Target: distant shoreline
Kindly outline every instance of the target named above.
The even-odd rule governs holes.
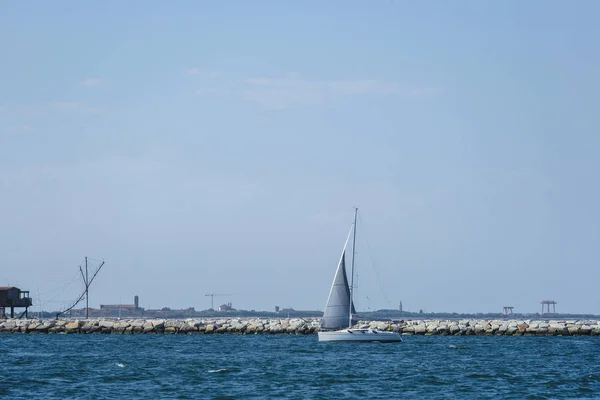
[[[319,318],[323,316],[323,311],[313,310],[283,310],[278,312],[268,311],[241,310],[221,311],[208,310],[198,311],[191,309],[177,310],[173,309],[155,310],[145,310],[138,312],[130,312],[125,309],[120,313],[117,311],[107,312],[97,309],[90,309],[89,318],[109,318],[150,319],[157,318],[161,319],[210,318]],[[453,313],[449,312],[431,313],[424,313],[393,310],[379,310],[358,312],[358,318],[371,321],[381,320],[432,319],[445,319],[449,320],[460,319],[546,319],[550,320],[585,319],[600,319],[600,315],[592,314],[570,314],[566,313],[558,314],[516,313],[506,316],[500,313]],[[85,309],[80,309],[60,315],[61,318],[85,318]],[[29,317],[55,318],[58,312],[41,312],[29,311]]]

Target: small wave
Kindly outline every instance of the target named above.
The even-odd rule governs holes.
[[[452,344],[448,346],[450,350],[451,349],[471,349],[467,346],[461,345],[452,345]]]
[[[126,365],[122,363],[116,363],[116,367],[117,366],[121,368],[125,368]]]
[[[224,373],[233,372],[233,370],[232,369],[222,368],[221,369],[209,370],[208,369],[208,373]]]

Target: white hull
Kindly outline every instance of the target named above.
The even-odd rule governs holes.
[[[397,332],[366,329],[343,329],[336,331],[328,331],[318,332],[318,340],[321,342],[402,342],[401,335]]]

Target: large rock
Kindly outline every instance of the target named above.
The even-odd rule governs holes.
[[[163,330],[165,326],[165,321],[163,320],[151,320],[153,321],[149,321],[153,326],[154,329],[158,331],[161,330]]]
[[[2,326],[1,330],[4,332],[13,332],[17,327],[16,321],[14,320],[8,320],[2,324]]]
[[[437,335],[446,335],[450,333],[450,330],[448,326],[443,324],[437,327],[435,331]]]
[[[154,332],[155,328],[155,326],[152,321],[147,321],[141,326],[143,333],[150,333]]]
[[[569,335],[577,335],[579,332],[580,326],[576,325],[567,325],[567,328]]]
[[[415,332],[415,326],[411,325],[407,325],[401,328],[401,333],[404,334],[414,334]]]
[[[514,335],[517,331],[518,333],[518,327],[515,325],[510,324],[507,328],[505,332],[505,335]]]
[[[36,327],[36,331],[39,333],[43,333],[47,332],[52,328],[56,325],[55,324],[53,320],[47,320],[49,321],[45,321],[41,324]]]
[[[580,327],[579,332],[580,335],[590,335],[592,331],[592,327],[589,325],[585,324]]]
[[[26,329],[26,332],[30,332],[35,331],[37,327],[42,325],[42,324],[37,322],[33,322],[29,324]]]
[[[131,326],[131,325],[130,321],[118,321],[117,323],[116,321],[113,327],[116,329],[121,330],[121,329],[124,330],[129,327]]]
[[[414,333],[417,334],[422,335],[426,333],[427,332],[427,328],[426,328],[425,324],[421,324],[414,326]]]
[[[164,324],[165,328],[170,327],[176,327],[174,328],[179,329],[185,324],[183,321],[177,320],[165,320]]]
[[[143,327],[146,322],[146,320],[130,320],[132,321],[128,321],[131,327],[133,328],[138,327],[143,329]]]
[[[68,322],[65,326],[65,329],[67,333],[74,333],[78,331],[82,324],[81,321],[77,320],[73,320],[75,321]]]
[[[245,331],[247,327],[246,323],[243,322],[239,320],[232,320],[230,326],[228,330],[235,333],[240,333]]]
[[[102,331],[103,327],[99,325],[99,321],[91,320],[87,320],[81,327],[80,329],[81,333],[98,333]]]
[[[178,331],[178,333],[193,333],[198,332],[198,329],[192,324],[185,323],[181,325]]]
[[[249,325],[248,330],[250,330],[252,326],[252,329],[252,330],[257,333],[262,333],[265,328],[263,323],[260,321],[256,321]]]
[[[115,322],[107,320],[101,320],[100,322],[99,320],[98,326],[102,327],[103,328],[113,328],[115,324]]]

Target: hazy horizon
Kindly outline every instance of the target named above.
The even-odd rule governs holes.
[[[0,63],[0,286],[11,284],[31,292],[37,310],[38,292],[43,310],[62,309],[82,291],[78,267],[86,256],[107,262],[91,289],[90,305],[129,303],[138,294],[143,308],[210,308],[208,293],[234,293],[214,300],[248,310],[272,310],[275,305],[303,310],[323,310],[355,206],[360,208],[364,229],[359,228],[357,309],[388,308],[371,267],[374,263],[391,308],[431,312],[499,312],[507,305],[519,313],[540,312],[540,300],[557,300],[556,312],[600,314],[596,294],[600,277],[599,204],[600,139],[597,112],[600,102],[598,1],[464,2],[341,1],[292,3],[271,1],[216,3],[185,1],[107,2],[5,2],[0,13],[0,41],[4,62]]]

